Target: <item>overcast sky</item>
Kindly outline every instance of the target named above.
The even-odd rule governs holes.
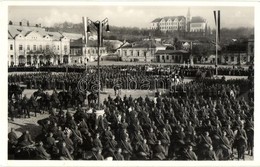
[[[64,7],[56,6],[9,6],[9,20],[13,21],[18,22],[23,19],[26,19],[34,23],[40,23],[44,26],[51,26],[55,23],[61,23],[65,21],[76,23],[82,22],[82,16],[85,16],[94,21],[103,19],[107,17],[110,25],[132,27],[148,28],[152,20],[158,17],[171,16],[176,16],[180,15],[187,16],[188,6],[181,7],[181,6],[176,7],[172,6],[62,6]],[[235,28],[238,27],[254,27],[254,8],[252,7],[192,7],[191,5],[190,10],[191,16],[201,16],[205,18],[208,22],[211,27],[214,28],[214,23],[213,10],[219,9],[221,12],[221,27]]]

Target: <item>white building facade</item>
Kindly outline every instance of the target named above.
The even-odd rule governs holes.
[[[33,65],[38,66],[50,64],[49,65],[65,64],[70,63],[70,56],[69,52],[70,46],[70,40],[66,37],[57,32],[47,32],[44,28],[19,25],[20,26],[12,25],[8,25],[8,66],[31,66]]]
[[[122,61],[133,62],[155,62],[155,54],[157,50],[165,50],[166,48],[166,47],[155,41],[140,41],[138,42],[137,42],[123,46],[120,50],[120,56],[122,60]]]

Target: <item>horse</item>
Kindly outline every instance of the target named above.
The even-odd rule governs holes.
[[[22,94],[25,88],[26,87],[22,87],[19,85],[13,84],[9,84],[8,87],[8,99],[12,99],[13,95],[17,98],[20,99],[22,98]]]

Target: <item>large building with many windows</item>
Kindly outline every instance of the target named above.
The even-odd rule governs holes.
[[[170,17],[157,18],[151,22],[151,26],[150,28],[154,30],[157,29],[164,32],[169,31],[185,31],[186,27],[186,18],[183,16],[168,16]]]
[[[159,30],[163,32],[175,31],[188,32],[192,32],[190,33],[197,32],[204,32],[204,34],[207,30],[207,21],[203,18],[199,16],[195,16],[191,17],[190,10],[189,8],[186,17],[184,16],[170,16],[159,18],[154,19],[150,24],[150,29],[153,30]]]
[[[49,32],[44,29],[38,25],[30,26],[28,21],[25,25],[20,22],[20,24],[16,25],[9,23],[8,28],[8,66],[29,66],[33,65],[37,66],[55,64],[63,64],[70,63],[70,40],[65,36],[58,32]]]

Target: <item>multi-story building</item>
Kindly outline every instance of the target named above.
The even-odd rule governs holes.
[[[74,64],[83,64],[89,62],[96,61],[98,57],[98,46],[96,38],[90,37],[88,38],[87,43],[86,45],[85,42],[85,38],[82,34],[66,33],[71,39],[70,42],[70,46],[71,62]],[[107,55],[107,47],[104,46],[99,48],[99,53],[102,61],[102,57],[106,55]]]
[[[165,50],[166,48],[166,46],[164,46],[160,43],[153,40],[149,40],[151,41],[140,41],[125,45],[120,48],[120,56],[122,61],[134,62],[155,62],[155,54],[157,50]]]
[[[30,26],[28,21],[24,26],[21,21],[19,25],[13,25],[12,23],[8,25],[8,65],[11,66],[15,65],[24,66],[36,65],[53,64],[69,63],[70,57],[69,51],[70,45],[69,39],[61,34],[57,32],[48,32],[43,28],[38,26]]]
[[[169,31],[185,31],[186,27],[186,18],[183,16],[168,16],[170,17],[157,18],[151,22],[151,29],[158,29],[164,32]]]
[[[190,10],[189,8],[186,17],[182,16],[171,16],[159,18],[154,19],[150,24],[150,29],[153,30],[159,30],[163,32],[172,31],[176,31],[195,32],[203,32],[205,35],[205,33],[207,30],[207,23],[205,19],[199,16],[191,17]]]
[[[237,42],[233,43],[226,47],[225,51],[221,54],[221,63],[226,64],[252,64],[254,61],[254,38],[252,37],[245,41],[241,42]]]
[[[97,40],[90,36],[86,46],[83,34],[71,33],[50,32],[43,28],[38,25],[30,26],[28,21],[26,22],[23,21],[16,25],[9,21],[8,30],[8,66],[31,66],[52,65],[74,63],[81,64],[85,63],[89,61],[93,61],[97,60],[98,54]],[[99,51],[102,60],[102,56],[107,54],[107,47],[100,47]]]

